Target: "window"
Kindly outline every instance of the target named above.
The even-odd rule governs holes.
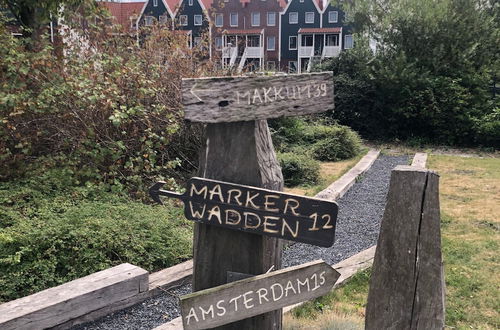
[[[145,26],[152,26],[154,21],[154,17],[152,16],[145,16],[144,23],[145,21]]]
[[[309,23],[314,23],[314,12],[306,12],[305,15],[305,23],[311,24]]]
[[[193,6],[193,0],[188,0],[188,4],[189,6]]]
[[[230,26],[234,27],[237,26],[238,26],[238,13],[230,13]]]
[[[255,35],[251,35],[247,37],[247,47],[261,47],[260,40],[260,36]]]
[[[345,41],[344,39],[345,44],[344,45],[345,49],[348,49],[353,48],[353,36],[351,35],[345,35]]]
[[[260,13],[258,12],[252,12],[251,15],[251,25],[254,26],[259,26],[260,24]]]
[[[302,3],[305,1],[303,0],[298,1],[301,3]]]
[[[153,7],[157,7],[158,5],[158,0],[153,0]]]
[[[297,48],[297,36],[290,36],[289,39],[289,50],[296,50]]]
[[[313,35],[303,35],[301,39],[301,46],[304,47],[312,47],[313,45]]]
[[[187,26],[188,24],[188,16],[186,15],[180,15],[179,20],[179,24],[182,26]]]
[[[217,13],[215,19],[215,26],[220,27],[224,26],[223,25],[223,14],[219,13]]]
[[[276,65],[275,61],[267,61],[266,66],[267,66],[267,70],[271,71],[275,71],[276,69]]]
[[[194,25],[197,26],[201,26],[202,24],[202,19],[203,21],[202,15],[194,15]]]
[[[162,24],[167,24],[168,22],[168,16],[166,15],[160,15],[159,18],[159,23]]]
[[[222,48],[222,44],[223,42],[222,37],[215,37],[215,46],[217,50],[218,48],[218,50]]]
[[[199,46],[201,43],[201,37],[195,37],[194,40],[194,46]]]
[[[274,12],[268,12],[267,15],[267,26],[275,26],[276,24],[276,13]]]
[[[274,51],[275,49],[275,36],[268,36],[267,39],[267,50],[270,51]]]
[[[331,23],[337,23],[338,21],[338,12],[336,11],[329,11],[328,14],[328,22]]]
[[[297,71],[297,61],[289,61],[288,66],[288,72],[291,73],[296,73]]]
[[[289,24],[298,24],[298,12],[290,12],[289,15]]]
[[[337,34],[330,34],[326,35],[326,46],[339,46],[339,35]]]

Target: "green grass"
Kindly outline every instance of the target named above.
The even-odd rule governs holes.
[[[58,169],[36,174],[31,172],[27,178],[0,184],[0,278],[0,302],[15,299],[124,262],[128,262],[152,271],[173,265],[191,257],[192,225],[184,218],[181,207],[169,203],[165,206],[147,205],[133,200],[119,190],[114,191],[109,187],[92,185],[80,186],[72,180],[72,172],[62,169]]]
[[[446,286],[446,326],[450,328],[463,329],[500,329],[500,278],[498,274],[499,266],[500,224],[498,216],[500,212],[500,159],[493,157],[484,158],[430,155],[427,166],[440,174],[440,190],[442,245]],[[307,324],[316,329],[328,329],[334,323],[341,324],[348,323],[338,329],[351,329],[351,325],[359,324],[359,328],[363,328],[364,309],[367,297],[369,278],[366,272],[357,275],[345,286],[294,310],[293,315],[285,317],[287,329],[307,329]]]

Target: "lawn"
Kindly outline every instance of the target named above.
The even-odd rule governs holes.
[[[498,253],[500,238],[499,234],[500,224],[498,216],[500,212],[500,158],[488,157],[464,157],[444,155],[430,155],[428,162],[428,168],[435,170],[440,174],[440,193],[443,253],[446,283],[446,324],[448,328],[469,329],[500,329],[500,279],[498,275],[499,265]],[[369,277],[361,273],[343,287],[296,310],[285,318],[285,329],[363,329],[364,308],[366,303]]]

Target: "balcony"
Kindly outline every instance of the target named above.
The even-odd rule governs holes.
[[[222,57],[225,58],[231,58],[235,55],[233,54],[237,54],[238,50],[238,48],[236,47],[223,47],[222,52]]]
[[[263,57],[264,52],[264,48],[262,47],[246,47],[245,51],[246,53],[246,57],[249,58],[259,58]]]
[[[339,46],[325,46],[323,49],[322,58],[329,57],[335,57],[339,55],[341,51],[341,47]]]
[[[310,57],[314,55],[314,47],[310,46],[299,46],[298,49],[298,53],[299,57]]]

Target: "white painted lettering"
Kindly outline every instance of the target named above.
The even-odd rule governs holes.
[[[219,224],[222,224],[222,222],[220,210],[219,206],[215,206],[210,210],[208,212],[208,221],[211,221],[212,217],[216,217]]]
[[[269,227],[276,227],[277,225],[277,223],[271,223],[270,221],[272,220],[279,221],[280,218],[279,217],[269,216],[264,216],[264,232],[273,233],[277,233],[280,231],[276,229],[272,229]]]
[[[296,216],[300,216],[300,214],[295,211],[296,209],[300,207],[300,203],[295,199],[290,198],[285,200],[285,205],[284,212],[282,213],[286,214],[289,207],[291,212],[291,213]]]
[[[274,89],[275,100],[278,101],[278,97],[281,100],[285,99],[285,97],[281,95],[282,89],[284,88],[280,87],[278,90],[275,86]]]
[[[199,191],[196,186],[192,183],[191,186],[190,195],[192,198],[194,194],[199,195],[203,194],[203,198],[206,199],[208,189],[207,186],[203,186]]]
[[[243,304],[244,304],[246,309],[249,309],[254,307],[254,305],[252,304],[250,305],[249,303],[254,299],[252,298],[247,298],[247,295],[249,295],[253,294],[253,291],[249,291],[243,294]]]
[[[292,290],[294,294],[298,294],[297,293],[292,283],[292,281],[288,281],[286,286],[285,289],[285,297],[288,297],[289,290]]]
[[[261,221],[260,217],[256,214],[251,212],[244,212],[244,228],[256,229],[257,228],[261,225]],[[255,220],[257,223],[253,225],[250,223],[253,223]]]
[[[299,222],[297,221],[295,221],[296,227],[295,225],[295,230],[294,232],[284,217],[282,220],[282,226],[281,235],[284,236],[285,234],[285,228],[287,228],[291,235],[295,238],[298,236],[299,226]]]
[[[234,301],[235,308],[233,309],[236,311],[238,311],[238,299],[239,299],[243,296],[241,295],[238,296],[233,298],[229,300],[229,304]]]
[[[320,285],[321,285],[325,284],[326,280],[325,277],[326,271],[322,271],[324,272],[321,272],[319,276],[320,278]]]
[[[205,212],[206,206],[206,204],[201,204],[203,205],[203,209],[202,207],[201,212],[199,209],[195,210],[193,208],[193,204],[190,200],[189,203],[191,213],[191,217],[197,218],[199,219],[203,218]],[[200,208],[200,204],[197,204],[197,207]]]
[[[253,199],[255,199],[259,194],[258,192],[256,193],[252,196],[250,196],[250,191],[247,191],[246,197],[246,201],[245,206],[248,207],[251,203],[251,207],[255,209],[260,209],[260,207],[254,204]]]
[[[265,299],[266,302],[269,302],[268,297],[267,299],[268,290],[264,288],[261,288],[257,290],[257,292],[259,300],[259,304],[262,304],[262,299]],[[261,293],[261,292],[265,292],[266,293]]]
[[[307,279],[303,282],[299,280],[301,279],[297,279],[298,288],[298,292],[300,295],[301,291],[301,286],[303,286],[307,284],[307,291],[311,291],[310,290],[309,278],[305,278]]]
[[[235,210],[231,209],[226,209],[225,212],[226,217],[225,222],[226,224],[235,225],[239,224],[241,220],[241,216],[240,213]]]
[[[240,104],[240,96],[243,98],[247,97],[247,104],[250,105],[251,103],[250,92],[248,91],[245,92],[240,95],[240,92],[239,91],[235,92],[237,93],[237,103]]]
[[[197,316],[194,308],[192,306],[187,316],[186,317],[186,322],[189,326],[192,316],[197,321],[195,322],[199,322],[199,320]]]
[[[220,305],[225,302],[223,301],[225,300],[221,300],[217,302],[216,305],[217,309],[221,312],[217,312],[217,316],[221,316],[225,315],[226,311],[226,308]]]
[[[311,291],[314,291],[320,287],[320,285],[318,285],[318,276],[315,272],[311,277],[311,280],[314,280],[314,286]]]
[[[277,301],[281,299],[282,298],[284,294],[284,290],[281,284],[280,283],[276,283],[272,285],[271,284],[270,290],[271,288],[273,299],[273,301]],[[275,288],[278,287],[280,290],[280,294],[278,297],[276,294]]]
[[[256,99],[258,98],[259,102],[262,103],[263,103],[262,99],[260,95],[260,93],[258,89],[256,89],[255,88],[254,93],[252,100],[253,105],[254,104],[256,103]]]
[[[227,203],[230,204],[231,204],[231,200],[233,197],[237,204],[241,206],[242,204],[242,202],[238,199],[240,198],[242,193],[240,190],[236,189],[232,189],[228,191],[228,199]],[[232,196],[233,194],[234,192],[234,196]]]
[[[273,101],[269,96],[270,91],[271,93],[272,88],[271,86],[269,89],[263,88],[264,99],[264,103],[270,103]]]
[[[219,198],[220,202],[224,203],[224,199],[223,198],[221,186],[218,184],[211,189],[209,193],[210,195],[210,200],[213,200],[214,195],[217,195]]]
[[[274,212],[279,212],[279,209],[277,208],[271,208],[271,206],[275,206],[276,205],[274,201],[269,201],[270,198],[279,199],[280,196],[278,195],[265,195],[264,209],[267,211]]]
[[[213,305],[209,305],[211,306],[205,311],[200,305],[199,308],[201,312],[202,318],[203,320],[207,319],[204,317],[207,315],[211,315],[211,318],[214,318],[214,310]]]

